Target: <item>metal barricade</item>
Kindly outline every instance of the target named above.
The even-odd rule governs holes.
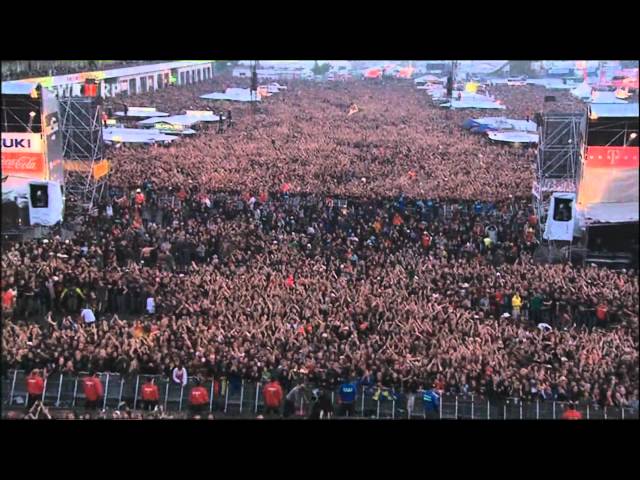
[[[502,418],[506,420],[516,420],[521,419],[524,414],[522,400],[515,398],[508,398],[503,402],[503,414]]]
[[[15,374],[13,383],[13,387],[11,393],[10,405],[14,405],[25,406],[28,401],[28,395],[26,387],[26,379],[27,375],[23,370],[18,370]]]
[[[376,394],[377,387],[368,389],[361,386],[356,395],[354,408],[357,417],[386,419],[403,418],[418,418],[514,420],[561,419],[569,403],[549,400],[531,400],[512,398],[491,402],[481,396],[442,394],[439,411],[425,412],[422,393],[390,395]],[[188,395],[193,386],[192,382],[184,388],[160,376],[144,375],[125,377],[117,373],[99,373],[104,389],[104,396],[99,408],[117,408],[122,401],[132,408],[141,408],[140,387],[151,377],[155,377],[160,393],[160,404],[170,411],[186,410],[188,406]],[[229,416],[252,416],[263,409],[262,386],[259,382],[241,381],[234,385],[221,378],[219,395],[216,399],[212,379],[202,383],[210,394],[209,411],[214,411],[217,406]],[[77,376],[53,372],[45,381],[43,399],[47,405],[61,408],[84,407],[85,399],[81,381],[87,373],[80,372]],[[18,370],[9,370],[3,380],[3,405],[24,406],[28,400],[26,385],[26,372]],[[595,404],[584,403],[575,405],[584,419],[622,420],[639,418],[638,409],[615,407],[603,408]],[[310,411],[311,404],[303,398],[295,406],[293,417],[306,417]],[[340,410],[337,390],[330,393],[336,414]]]
[[[104,386],[105,392],[103,404],[103,408],[117,408],[122,400],[125,380],[119,373],[108,373]]]
[[[536,405],[536,419],[545,420],[551,420],[556,419],[560,417],[562,413],[562,407],[559,407],[559,403],[552,400],[546,400],[544,401],[538,401]]]
[[[74,396],[76,387],[77,377],[73,375],[67,374],[63,374],[61,384],[59,388],[59,394],[57,400],[57,406],[63,408],[71,408],[74,404]]]
[[[256,382],[252,381],[245,381],[243,384],[243,388],[241,398],[240,410],[240,414],[247,414],[255,412],[255,405],[256,391],[257,387]]]
[[[42,398],[44,405],[55,405],[57,401],[58,395],[61,385],[62,378],[62,374],[55,373],[48,376],[45,380],[44,389]]]
[[[182,384],[178,384],[169,380],[165,380],[164,391],[160,390],[163,401],[163,405],[165,410],[181,411],[183,407],[183,397],[185,390],[189,390],[189,384],[185,388]]]
[[[6,372],[6,374],[3,378],[3,384],[2,405],[8,405],[12,404],[13,398],[13,391],[14,391],[17,374],[17,370],[11,370],[13,371]]]
[[[364,418],[377,418],[379,414],[378,411],[378,402],[373,398],[376,388],[371,388],[361,387],[356,394],[356,407],[355,411],[357,416]]]
[[[464,420],[472,419],[472,395],[456,395],[457,405],[457,413],[456,418],[466,419]]]
[[[142,379],[148,376],[137,375],[135,376],[131,376],[121,377],[124,381],[122,387],[121,402],[123,402],[130,408],[134,410],[140,408],[140,393],[139,389],[147,379]],[[159,386],[159,393],[161,396],[162,392]]]
[[[224,409],[225,414],[230,415],[239,415],[241,412],[241,405],[244,400],[244,387],[245,383],[243,379],[239,384],[236,382],[227,381],[225,386]]]
[[[603,408],[598,405],[588,405],[588,409],[587,411],[589,416],[588,419],[593,420],[604,420],[608,418],[607,414],[608,414],[607,408]],[[586,417],[583,413],[583,418],[587,418]]]
[[[487,400],[480,396],[474,396],[473,403],[474,415],[473,419],[479,419],[484,420],[491,419],[490,412]]]
[[[459,411],[458,396],[446,393],[445,393],[441,395],[440,402],[440,410],[439,417],[442,419],[457,419]]]

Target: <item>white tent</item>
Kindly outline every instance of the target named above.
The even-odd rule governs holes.
[[[177,139],[178,137],[171,135],[165,135],[154,129],[141,129],[123,128],[112,127],[103,129],[103,137],[105,142],[112,143],[140,143],[151,144],[159,142],[171,142]]]
[[[156,110],[156,108],[148,107],[129,107],[127,111],[127,117],[137,117],[141,118],[154,117],[165,117],[170,115],[169,113],[161,112]],[[114,113],[115,116],[123,117],[125,116],[124,111],[119,111]]]
[[[254,99],[252,97],[250,89],[236,88],[227,88],[224,93],[220,92],[215,92],[207,94],[200,96],[200,98],[214,100],[237,101],[241,102],[260,101],[260,97],[258,94]]]
[[[620,99],[616,97],[615,92],[605,91],[594,91],[590,98],[589,103],[616,104],[624,104],[629,102]]]
[[[174,115],[167,117],[154,117],[137,122],[138,125],[143,126],[150,126],[159,123],[166,123],[183,126],[184,128],[189,127],[201,122],[219,122],[221,117],[209,111],[186,111],[186,114]],[[223,121],[225,118],[223,115],[222,117]]]
[[[518,131],[491,131],[486,133],[490,139],[496,141],[512,143],[538,143],[539,139],[538,133],[536,134]]]
[[[467,99],[463,98],[462,100],[454,100],[441,105],[443,107],[448,107],[452,109],[499,109],[503,110],[507,108],[503,105],[498,103],[490,100],[471,99]]]

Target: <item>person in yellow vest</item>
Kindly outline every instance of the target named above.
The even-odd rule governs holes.
[[[485,250],[485,251],[489,251],[491,248],[493,242],[489,236],[488,236],[483,239]]]
[[[513,318],[517,321],[519,319],[521,307],[522,305],[522,300],[518,293],[516,292],[513,296],[511,301],[512,305],[512,314]]]

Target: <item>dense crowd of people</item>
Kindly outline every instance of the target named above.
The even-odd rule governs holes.
[[[435,385],[440,392],[593,402],[606,406],[638,405],[638,279],[635,271],[534,262],[536,218],[530,206],[533,151],[493,145],[458,128],[469,112],[444,111],[431,104],[422,92],[397,82],[312,85],[292,82],[285,94],[266,99],[255,114],[249,106],[232,106],[235,125],[221,136],[207,131],[167,147],[121,148],[112,152],[114,164],[108,197],[72,239],[55,238],[5,246],[2,257],[3,308],[11,320],[3,322],[2,367],[74,374],[89,371],[172,375],[176,368],[202,378],[278,379],[288,390],[300,380],[329,389],[350,380],[416,393]],[[212,107],[196,97],[211,90],[211,84],[168,89],[126,100],[171,112]],[[541,109],[544,88],[494,86],[491,93],[506,100],[508,115],[523,119]],[[350,104],[357,103],[359,112],[347,117]]]

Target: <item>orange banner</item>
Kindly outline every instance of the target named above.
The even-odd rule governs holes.
[[[3,151],[1,156],[2,164],[1,170],[3,176],[11,175],[31,178],[36,179],[46,179],[45,157],[43,153],[23,152],[7,152]]]
[[[93,167],[93,175],[96,180],[108,174],[109,173],[110,165],[108,160],[102,160]]]

